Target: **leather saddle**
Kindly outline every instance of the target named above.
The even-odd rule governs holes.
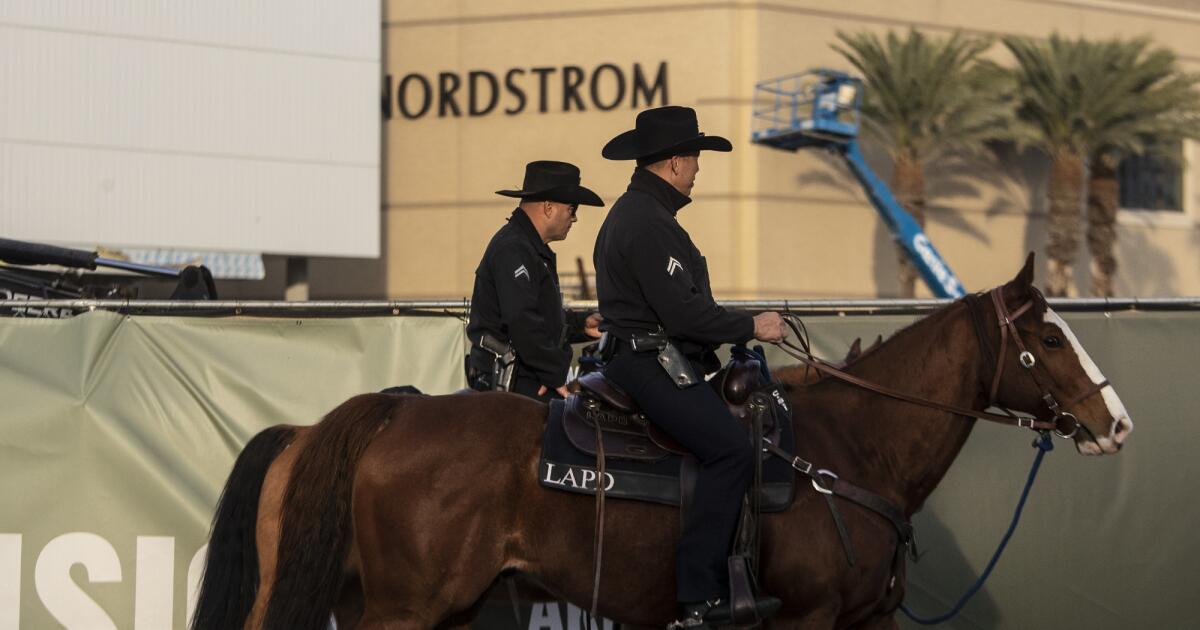
[[[597,451],[597,424],[606,457],[651,461],[661,460],[671,455],[689,455],[689,451],[646,419],[633,399],[599,371],[593,371],[578,378],[579,391],[568,400],[563,419],[564,430],[573,447],[593,456]],[[760,362],[749,355],[735,353],[729,363],[708,382],[722,397],[734,417],[748,428],[754,412],[751,396],[764,380]],[[764,414],[763,435],[769,439],[776,437],[782,427],[775,426],[773,414]]]

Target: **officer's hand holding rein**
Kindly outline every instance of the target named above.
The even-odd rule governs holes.
[[[754,336],[757,340],[770,343],[778,343],[784,340],[787,336],[788,332],[783,320],[777,312],[764,312],[754,316]]]

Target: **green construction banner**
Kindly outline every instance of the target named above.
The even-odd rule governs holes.
[[[333,319],[195,318],[121,315],[98,311],[66,320],[0,319],[0,630],[55,628],[145,630],[186,627],[213,507],[238,450],[259,430],[278,423],[310,424],[351,395],[409,383],[428,393],[447,393],[463,387],[464,326],[456,317],[414,316]],[[945,628],[1182,628],[1193,624],[1185,603],[1200,595],[1200,545],[1191,532],[1200,522],[1200,507],[1191,497],[1200,480],[1199,427],[1192,425],[1200,400],[1197,353],[1200,348],[1200,312],[1067,313],[1066,318],[1124,401],[1136,425],[1125,449],[1117,456],[1082,457],[1064,440],[1047,456],[1016,533],[984,589]],[[948,608],[982,572],[1011,518],[1035,452],[1031,432],[979,423],[959,458],[915,522],[922,560],[909,566],[909,607],[932,616]],[[897,316],[806,317],[817,353],[839,359],[855,337],[885,336],[915,319]],[[581,627],[575,606],[535,600],[522,605],[522,624],[530,630],[577,630]],[[509,605],[499,599],[485,607],[476,627],[513,628]],[[791,362],[772,351],[773,364]]]
[[[0,318],[0,630],[58,628],[143,630],[183,628],[192,603],[213,508],[236,454],[255,433],[276,423],[310,424],[352,395],[407,383],[436,394],[463,387],[463,323],[454,317],[398,317],[325,319],[130,317],[97,311],[65,320]]]

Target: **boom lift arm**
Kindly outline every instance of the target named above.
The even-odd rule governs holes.
[[[862,82],[840,71],[818,69],[761,82],[756,87],[752,142],[793,152],[803,148],[824,149],[842,158],[863,187],[872,203],[898,243],[902,246],[932,292],[939,297],[956,298],[965,294],[960,282],[917,223],[895,198],[886,184],[871,170],[862,153],[858,140]]]

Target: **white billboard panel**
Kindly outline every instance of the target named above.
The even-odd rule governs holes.
[[[380,104],[380,2],[208,1],[203,3],[39,0],[0,3],[0,237],[71,244],[347,256],[378,256]]]

